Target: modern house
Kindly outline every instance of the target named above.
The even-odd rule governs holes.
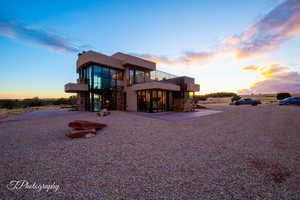
[[[190,111],[192,108],[194,93],[200,90],[200,86],[194,83],[194,79],[186,76],[179,77],[163,72],[156,70],[156,63],[133,56],[122,53],[116,53],[111,56],[107,56],[93,51],[79,53],[77,63],[77,72],[79,76],[76,83],[69,83],[65,85],[65,92],[70,93],[77,93],[77,102],[80,110],[95,111],[105,108],[112,110],[120,110],[150,112],[179,111]]]

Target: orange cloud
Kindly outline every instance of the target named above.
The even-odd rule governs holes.
[[[288,68],[277,64],[270,64],[272,65],[262,66],[255,66],[256,68],[255,70],[253,66],[254,71],[256,71],[265,78],[265,80],[259,81],[252,84],[249,89],[246,89],[238,90],[238,93],[274,93],[281,92],[300,93],[300,74],[297,72],[288,70]],[[244,69],[247,68],[246,66]]]
[[[247,66],[243,68],[243,70],[254,71],[255,71],[260,67],[253,65],[249,65],[251,66]]]

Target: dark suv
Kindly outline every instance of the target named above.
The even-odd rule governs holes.
[[[257,100],[253,100],[250,98],[242,98],[240,99],[235,101],[230,104],[235,105],[251,105],[255,106],[262,103],[260,102],[262,101]]]
[[[287,98],[286,98],[282,100],[279,101],[279,105],[289,105],[291,104],[300,105],[300,97],[289,97]]]

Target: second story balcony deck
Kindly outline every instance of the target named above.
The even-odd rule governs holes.
[[[146,82],[161,81],[170,79],[175,78],[178,76],[161,71],[157,70],[153,70],[155,71],[147,72],[140,71],[134,74],[130,74],[129,81],[129,85],[137,84]]]

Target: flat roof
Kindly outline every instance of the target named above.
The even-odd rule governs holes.
[[[79,55],[77,61],[77,70],[82,67],[92,64],[96,64],[103,65],[118,69],[124,70],[126,66],[127,65],[131,65],[142,68],[146,69],[151,70],[151,71],[156,69],[156,63],[140,58],[119,52],[114,54],[111,56],[109,56],[93,51],[90,50]]]

